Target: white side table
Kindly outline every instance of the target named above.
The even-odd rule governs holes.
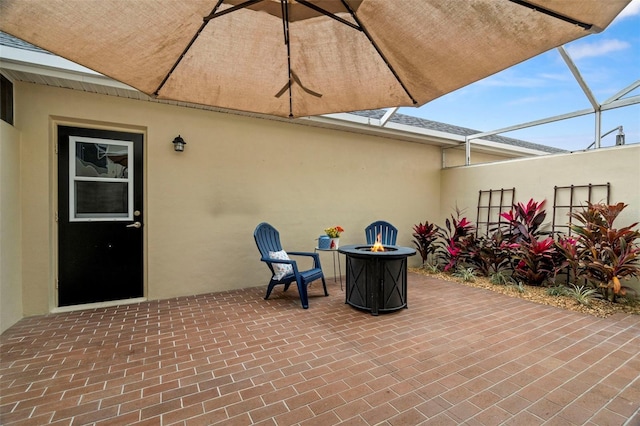
[[[336,256],[338,257],[337,260],[339,276],[340,280],[341,290],[343,289],[341,267],[339,253],[337,248],[331,249],[327,249],[315,247],[314,252],[331,252],[333,257],[334,282],[337,282],[336,269]]]

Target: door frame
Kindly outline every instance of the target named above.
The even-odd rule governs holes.
[[[97,130],[142,134],[144,147],[142,157],[143,168],[142,172],[143,176],[142,218],[147,228],[147,157],[147,128],[142,126],[131,126],[91,121],[78,120],[70,118],[50,116],[50,165],[51,169],[50,190],[52,198],[51,231],[52,229],[51,258],[53,275],[49,293],[49,309],[50,313],[67,312],[91,308],[96,308],[128,304],[133,304],[148,300],[148,232],[143,232],[143,257],[142,261],[143,279],[143,296],[136,298],[83,304],[68,306],[59,306],[58,288],[59,266],[59,242],[58,219],[59,205],[58,182],[59,175],[58,164],[58,126],[74,127]]]

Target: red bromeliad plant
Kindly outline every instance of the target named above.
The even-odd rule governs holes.
[[[626,205],[619,203],[614,205],[591,204],[582,212],[574,212],[571,216],[577,221],[570,226],[575,238],[559,236],[557,243],[550,237],[542,239],[541,235],[546,234],[541,229],[546,214],[543,208],[544,202],[536,202],[531,199],[527,204],[517,203],[511,211],[500,215],[508,221],[509,233],[499,229],[489,236],[476,238],[473,232],[475,226],[464,217],[458,209],[445,222],[445,228],[438,227],[437,236],[439,240],[433,244],[434,229],[428,223],[416,225],[414,229],[415,242],[423,256],[423,262],[434,247],[437,261],[447,271],[470,266],[486,276],[508,269],[512,270],[514,278],[525,284],[537,286],[544,285],[555,277],[561,270],[568,269],[569,280],[574,284],[580,279],[585,279],[601,291],[604,297],[616,302],[616,297],[630,290],[622,285],[621,279],[640,276],[640,232],[634,229],[638,223],[619,229],[613,227],[615,220]]]
[[[549,237],[541,241],[539,241],[530,235],[528,238],[523,239],[515,256],[518,261],[517,265],[514,271],[514,276],[526,284],[536,286],[541,286],[553,276],[555,271],[555,267],[554,258],[556,253],[553,238]]]
[[[508,239],[508,243],[504,248],[509,254],[513,256],[516,262],[514,269],[514,277],[529,285],[542,285],[554,275],[557,252],[552,238],[547,238],[538,242],[539,237],[544,234],[541,227],[546,217],[544,208],[545,201],[537,202],[531,199],[525,204],[521,203],[514,204],[509,212],[501,213],[500,217],[507,221],[507,228],[503,227],[505,235]]]
[[[455,269],[466,261],[467,249],[474,237],[473,233],[475,226],[464,217],[461,217],[461,211],[456,208],[456,217],[452,213],[451,219],[446,219],[445,224],[447,229],[439,228],[438,234],[444,241],[436,251],[436,254],[440,262],[444,264],[444,271],[449,271],[451,268]]]
[[[423,264],[427,261],[429,254],[435,253],[436,246],[433,244],[437,238],[438,234],[438,228],[426,220],[424,224],[420,223],[413,228],[414,231],[413,236],[415,238],[413,242],[416,246],[421,256]]]
[[[562,270],[568,269],[569,279],[570,282],[575,283],[582,274],[583,269],[580,263],[580,255],[576,239],[569,237],[560,236],[556,242],[556,249],[558,253],[559,260],[557,264],[555,273],[556,277]]]
[[[543,209],[545,201],[540,202],[536,202],[531,198],[526,205],[521,203],[514,204],[512,210],[499,215],[508,221],[509,229],[505,234],[509,236],[512,242],[518,243],[523,240],[527,240],[531,241],[531,238],[537,238],[541,233],[540,227],[546,217],[546,213]]]
[[[582,212],[576,212],[570,215],[583,225],[571,224],[571,230],[577,235],[580,265],[584,270],[583,275],[598,287],[605,298],[615,302],[618,295],[624,295],[628,289],[621,284],[621,279],[640,276],[640,247],[637,242],[640,238],[640,232],[634,229],[638,225],[638,221],[620,229],[614,229],[614,222],[622,210],[628,206],[623,203],[608,205],[603,203],[595,204],[588,203],[588,207]]]
[[[475,239],[472,244],[468,244],[468,262],[472,264],[482,275],[487,276],[511,268],[511,259],[515,250],[520,246],[515,243],[510,243],[502,231],[498,230],[489,236],[482,236]]]

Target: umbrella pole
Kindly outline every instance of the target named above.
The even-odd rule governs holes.
[[[292,80],[291,59],[289,31],[289,17],[288,13],[289,11],[288,4],[288,0],[281,0],[282,16],[283,23],[284,39],[287,51],[288,82],[289,102],[289,107],[290,111],[289,118],[293,118],[292,103]]]

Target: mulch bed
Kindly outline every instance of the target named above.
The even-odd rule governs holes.
[[[510,286],[498,285],[491,283],[486,277],[476,277],[474,282],[465,281],[449,274],[441,273],[432,273],[422,268],[409,268],[410,272],[426,275],[472,287],[481,288],[504,294],[511,297],[516,297],[538,303],[587,314],[598,317],[605,318],[617,313],[623,313],[640,315],[640,301],[636,300],[625,303],[612,303],[608,301],[599,299],[592,299],[588,307],[579,303],[573,298],[566,296],[557,296],[547,295],[547,287],[530,286],[524,285],[524,292],[520,292],[515,286]]]

